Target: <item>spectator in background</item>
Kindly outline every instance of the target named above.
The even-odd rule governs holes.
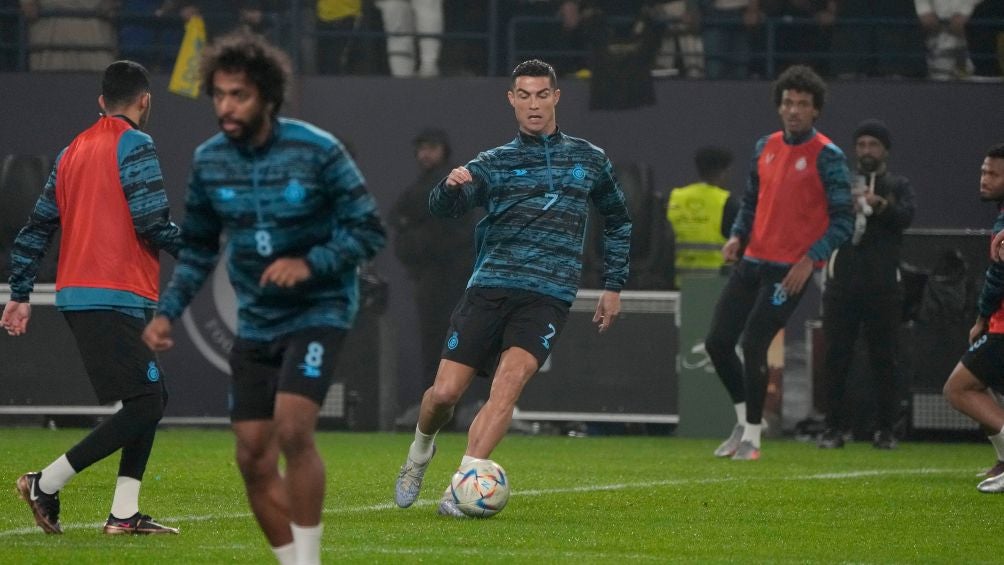
[[[971,75],[973,71],[973,65],[969,58],[965,34],[966,25],[975,7],[979,0],[915,0],[916,12],[926,36],[927,65],[929,78],[936,80],[949,80],[961,78]]]
[[[694,27],[700,30],[704,49],[706,77],[711,78],[743,79],[748,76],[751,45],[751,33],[763,22],[760,7],[761,0],[687,0],[689,13],[694,17]]]
[[[814,127],[825,101],[826,84],[810,67],[796,65],[783,72],[773,86],[773,99],[784,129],[761,138],[756,144],[749,179],[731,235],[721,250],[726,262],[738,262],[719,298],[705,343],[708,354],[733,403],[738,421],[731,434],[714,452],[715,456],[743,460],[759,460],[763,410],[768,386],[767,353],[769,345],[797,307],[810,276],[852,232],[853,220],[848,171],[843,152]],[[735,352],[741,336],[742,360]]]
[[[826,430],[818,442],[819,448],[841,448],[850,423],[845,393],[859,331],[863,328],[877,400],[877,420],[873,438],[873,447],[892,450],[896,444],[893,427],[898,414],[898,395],[895,365],[898,329],[902,319],[903,292],[900,283],[899,265],[904,230],[908,228],[914,216],[914,194],[908,179],[889,172],[887,165],[891,146],[891,135],[885,124],[877,120],[865,120],[856,127],[853,135],[857,165],[857,181],[852,188],[857,219],[851,241],[845,243],[832,253],[826,271],[826,283],[823,298],[823,327],[826,345],[825,365]]]
[[[362,13],[362,0],[317,0],[315,5],[316,13],[316,35],[317,71],[322,74],[346,74],[348,65],[348,49],[350,37],[333,34],[348,32],[354,29],[360,20]]]
[[[670,194],[667,216],[675,235],[675,266],[677,276],[689,274],[718,274],[724,263],[720,250],[731,234],[731,229],[740,205],[723,186],[728,176],[733,158],[732,152],[720,147],[708,146],[697,150],[694,159],[700,181],[681,188],[674,188]]]
[[[967,26],[967,40],[969,51],[974,67],[974,75],[985,77],[1000,77],[1004,71],[1004,47],[998,47],[1004,45],[1004,2],[997,0],[984,0],[975,7]]]
[[[153,72],[170,72],[175,62],[182,37],[182,30],[176,26],[167,26],[155,16],[163,0],[120,0],[118,36],[120,57],[143,62],[145,66]]]
[[[28,22],[29,71],[102,71],[115,60],[117,49],[117,39],[112,20],[115,14],[116,4],[115,0],[21,0],[22,13]],[[75,15],[61,15],[60,12],[71,12]]]
[[[415,75],[417,66],[418,76],[431,77],[439,75],[439,60],[441,49],[441,35],[443,31],[443,0],[376,0],[376,6],[382,11],[385,32],[390,34],[387,39],[387,48],[389,65],[392,76],[399,77],[410,77]],[[415,33],[436,36],[416,38]],[[416,62],[416,42],[418,46],[418,57]]]
[[[767,16],[786,20],[783,25],[776,27],[776,47],[778,68],[782,69],[793,64],[807,64],[824,76],[829,73],[833,25],[836,17],[837,0],[762,0],[762,8]],[[814,20],[809,23],[788,21],[788,20]]]
[[[275,7],[270,0],[165,0],[155,14],[159,17],[178,15],[186,22],[193,16],[199,15],[205,20],[207,36],[211,39],[216,36],[238,30],[262,34],[268,31],[267,12]]]
[[[675,74],[691,78],[703,78],[705,73],[703,41],[696,31],[696,14],[689,10],[687,0],[673,0],[666,2],[656,2],[652,8],[652,18],[657,25],[661,36],[661,44],[656,54],[653,73]]]
[[[394,247],[397,258],[405,267],[414,285],[414,302],[418,311],[422,360],[419,378],[423,392],[432,385],[438,367],[452,306],[458,302],[466,287],[467,277],[474,260],[473,225],[470,214],[459,218],[436,218],[429,211],[430,187],[436,186],[450,171],[450,145],[446,132],[438,128],[425,128],[414,138],[415,156],[419,169],[419,176],[399,196],[390,214],[389,225],[395,232]],[[416,421],[418,415],[416,410],[414,416],[409,418],[409,426]]]
[[[994,236],[990,251],[992,261],[986,272],[984,284],[979,298],[978,315],[969,333],[970,346],[952,372],[944,386],[943,394],[953,408],[978,422],[996,451],[998,462],[991,470],[992,475],[978,484],[978,491],[986,493],[1004,493],[1004,428],[1004,411],[991,393],[1004,394],[1004,316],[1004,263],[1001,256],[1004,236],[1004,143],[992,146],[988,151],[981,166],[980,187],[980,200],[996,203],[999,213],[993,225]]]
[[[837,16],[833,40],[834,59],[831,68],[833,74],[842,78],[857,78],[881,76],[902,77],[921,77],[925,75],[923,58],[924,42],[917,23],[913,0],[840,0],[837,4]]]

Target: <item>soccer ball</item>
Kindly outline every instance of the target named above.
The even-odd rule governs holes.
[[[450,494],[458,508],[465,514],[472,517],[489,517],[501,511],[505,506],[508,500],[510,492],[510,487],[507,475],[503,468],[493,461],[488,459],[478,459],[461,466],[451,478]]]

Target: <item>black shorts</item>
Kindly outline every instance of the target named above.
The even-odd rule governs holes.
[[[985,334],[976,340],[962,356],[959,362],[970,371],[982,382],[1000,394],[1004,394],[1004,334]]]
[[[78,311],[63,311],[63,315],[69,325],[74,336],[87,374],[100,404],[129,399],[148,394],[156,394],[166,397],[163,373],[154,353],[142,341],[141,336],[147,320],[112,310],[82,310]]]
[[[270,343],[236,338],[230,354],[232,381],[230,397],[231,421],[262,419],[271,419],[273,415],[275,396],[278,391],[293,393],[308,397],[320,406],[325,399],[333,377],[335,363],[346,333],[343,329],[331,327],[315,327],[296,331]]]
[[[570,304],[549,296],[529,291],[512,289],[470,287],[466,292],[452,314],[442,353],[443,358],[475,368],[481,376],[491,374],[502,352],[513,346],[519,347],[534,355],[540,367],[547,360],[567,320]]]

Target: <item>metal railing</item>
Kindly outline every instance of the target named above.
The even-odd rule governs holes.
[[[833,26],[823,28],[812,18],[771,17],[755,30],[746,30],[738,20],[707,19],[702,21],[703,29],[740,30],[750,41],[750,49],[741,53],[703,50],[704,61],[740,61],[765,78],[774,77],[789,61],[810,61],[832,66],[855,63],[864,58],[875,57],[916,68],[919,76],[926,72],[926,54],[923,34],[916,18],[838,19]],[[267,14],[263,27],[267,36],[290,54],[298,71],[309,71],[310,56],[303,47],[320,38],[347,38],[365,42],[382,41],[397,35],[412,35],[417,38],[437,37],[446,42],[478,42],[486,59],[481,71],[493,77],[506,73],[519,61],[531,56],[560,61],[589,61],[590,50],[528,44],[525,39],[554,37],[561,32],[561,22],[557,17],[516,15],[505,22],[500,21],[500,4],[507,0],[489,0],[483,30],[437,34],[395,34],[371,29],[333,30],[317,29],[310,23],[312,4],[303,0],[288,3],[283,10]],[[157,16],[148,13],[120,12],[111,15],[75,12],[47,12],[39,16],[100,17],[112,23],[115,30],[115,46],[103,45],[83,46],[73,43],[32,46],[29,40],[29,23],[18,9],[0,9],[0,71],[30,71],[29,57],[33,49],[65,49],[77,51],[113,50],[138,59],[161,71],[169,71],[177,52],[185,24],[179,16]],[[811,37],[822,34],[838,35],[847,32],[866,35],[893,31],[912,36],[913,47],[899,51],[884,50],[879,54],[865,42],[854,42],[836,49],[786,51],[780,39],[785,36]],[[121,31],[128,29],[145,31],[151,39],[138,43],[120,43]],[[970,29],[1004,30],[1004,20],[971,20]],[[997,54],[969,51],[972,62],[1001,65]],[[623,25],[631,19],[610,18],[611,25]],[[222,19],[219,14],[207,14],[206,19]],[[679,56],[696,54],[680,51]]]

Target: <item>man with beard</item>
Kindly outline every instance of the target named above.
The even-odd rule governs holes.
[[[98,103],[104,114],[60,153],[27,224],[16,237],[10,259],[10,301],[5,306],[0,324],[12,336],[24,335],[31,315],[30,298],[38,266],[56,230],[61,229],[56,285],[56,304],[70,326],[99,403],[121,402],[123,407],[40,472],[25,473],[17,481],[17,490],[32,510],[37,524],[48,534],[61,534],[59,493],[74,475],[121,449],[114,499],[103,531],[108,534],[143,534],[178,533],[177,529],[158,524],[138,509],[139,490],[167,398],[163,376],[154,354],[143,345],[140,335],[157,302],[159,285],[159,249],[175,255],[181,242],[179,228],[171,222],[160,166],[152,139],[144,131],[151,107],[150,81],[146,69],[132,61],[114,62],[105,69]]]
[[[1004,142],[990,147],[982,163],[980,181],[980,199],[995,202],[1000,212],[993,226],[994,237],[991,249],[992,262],[986,271],[985,280],[978,302],[978,316],[969,333],[970,347],[964,354],[944,385],[943,395],[954,408],[979,423],[994,447],[999,461],[1004,460],[1004,411],[992,393],[1004,394],[1004,366],[1001,362],[1004,354],[1004,267],[1004,181]],[[1004,466],[998,464],[989,472],[990,476],[978,484],[978,491],[986,493],[1004,493]]]
[[[417,179],[400,194],[387,221],[395,232],[394,248],[396,256],[406,268],[414,286],[414,301],[418,312],[422,362],[419,377],[423,391],[431,385],[438,367],[445,329],[448,325],[450,310],[463,293],[466,286],[466,276],[473,262],[474,245],[472,235],[473,222],[468,220],[471,216],[467,215],[462,218],[436,218],[429,210],[429,189],[449,174],[450,145],[446,132],[437,128],[424,128],[414,139],[415,157],[420,171]],[[406,413],[413,423],[417,417],[417,405]]]
[[[743,460],[759,460],[763,410],[768,384],[767,353],[769,345],[795,310],[809,278],[850,235],[853,222],[849,177],[844,153],[814,126],[825,102],[826,84],[811,68],[797,64],[784,71],[773,85],[773,99],[784,129],[762,137],[756,144],[747,186],[742,197],[740,210],[722,252],[726,262],[737,262],[715,308],[705,347],[734,405],[737,421],[731,434],[714,452],[714,456]],[[735,352],[742,335],[742,360]]]
[[[825,363],[826,430],[817,442],[820,448],[843,448],[845,432],[849,429],[848,410],[845,393],[859,330],[863,329],[877,400],[876,428],[873,437],[873,447],[892,450],[896,444],[893,429],[898,407],[895,366],[897,347],[897,330],[901,322],[903,294],[900,284],[899,265],[904,231],[912,221],[915,209],[914,194],[908,179],[888,172],[887,163],[891,146],[891,135],[885,123],[869,118],[858,125],[853,135],[857,160],[857,181],[853,187],[856,221],[852,238],[832,253],[826,271],[826,283],[823,298],[823,325],[826,347]]]
[[[173,277],[142,337],[155,352],[172,347],[171,328],[216,265],[221,234],[227,234],[227,267],[238,301],[238,330],[229,359],[232,377],[230,414],[237,445],[236,456],[253,513],[280,563],[319,564],[322,513],[325,485],[324,465],[313,440],[318,414],[331,382],[337,356],[359,307],[357,266],[384,246],[385,235],[377,209],[352,158],[338,139],[310,124],[278,116],[292,72],[288,56],[258,36],[240,33],[220,38],[204,52],[199,71],[207,94],[211,97],[221,131],[196,149],[186,200],[185,237]],[[279,455],[285,457],[285,472],[280,474]]]

